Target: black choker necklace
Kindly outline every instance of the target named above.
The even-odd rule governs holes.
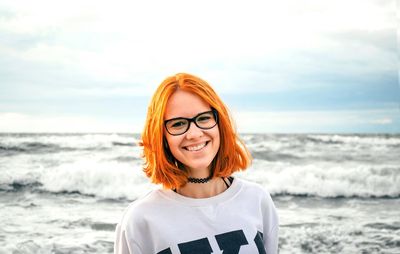
[[[193,183],[206,183],[210,181],[213,177],[211,174],[209,177],[205,178],[196,178],[188,177],[188,182]]]

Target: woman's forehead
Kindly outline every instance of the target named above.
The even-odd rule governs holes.
[[[206,102],[199,96],[193,93],[181,90],[178,90],[172,94],[167,103],[165,113],[165,119],[168,119],[176,117],[192,117],[202,112],[207,111],[211,109],[210,105]]]

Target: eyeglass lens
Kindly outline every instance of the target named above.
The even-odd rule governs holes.
[[[196,125],[198,127],[202,129],[209,129],[215,126],[216,124],[216,119],[213,112],[209,111],[210,112],[205,112],[199,115],[192,119],[183,118],[179,118],[168,120],[166,123],[166,127],[168,132],[173,135],[179,135],[184,133],[189,129],[190,123],[191,122],[193,121]]]

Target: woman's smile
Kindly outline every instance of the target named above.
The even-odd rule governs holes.
[[[201,150],[205,147],[206,147],[209,142],[210,141],[207,141],[205,142],[193,145],[187,146],[182,147],[187,150],[192,152],[196,152]]]

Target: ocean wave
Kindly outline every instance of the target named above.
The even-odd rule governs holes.
[[[327,198],[350,197],[373,198],[400,198],[400,167],[392,165],[377,165],[373,166],[361,165],[339,165],[333,164],[294,165],[286,164],[279,165],[262,162],[256,162],[253,168],[243,173],[243,177],[261,184],[264,186],[274,195],[315,196]]]
[[[93,221],[89,218],[85,218],[69,222],[62,227],[67,228],[85,227],[89,227],[94,230],[99,231],[114,231],[116,226],[117,225],[113,223],[99,222]]]
[[[5,155],[10,155],[22,153],[48,153],[55,152],[61,150],[60,146],[53,144],[49,144],[38,142],[24,142],[17,145],[14,145],[0,144],[0,154]],[[64,148],[62,150],[72,150],[69,148]]]
[[[97,240],[93,242],[81,243],[80,244],[74,243],[52,243],[43,243],[43,241],[26,240],[18,243],[14,244],[9,243],[4,246],[0,246],[0,253],[30,253],[53,254],[78,253],[112,253],[113,249],[113,241]]]
[[[374,223],[369,223],[364,225],[364,227],[368,227],[381,230],[391,230],[395,231],[400,230],[400,224],[399,222],[395,223],[390,223],[390,224],[382,222],[376,222]]]
[[[15,192],[27,190],[31,190],[36,189],[42,186],[42,183],[39,182],[34,179],[29,179],[31,180],[12,180],[14,181],[8,183],[6,182],[0,183],[0,191]]]
[[[379,134],[373,135],[366,135],[356,134],[352,135],[348,134],[337,135],[323,134],[317,135],[305,134],[303,135],[287,134],[274,135],[260,134],[258,135],[245,135],[243,139],[246,143],[247,147],[253,152],[280,152],[284,151],[297,154],[306,150],[323,152],[328,150],[335,149],[339,151],[345,151],[360,152],[365,150],[384,151],[389,151],[392,149],[400,149],[400,135]]]
[[[140,166],[126,163],[121,163],[113,161],[98,163],[90,161],[80,161],[76,163],[63,165],[42,175],[41,182],[43,185],[40,189],[56,193],[78,193],[86,195],[92,195],[104,199],[127,199],[132,200],[143,194],[153,187],[148,183]]]
[[[377,165],[373,166],[347,165],[343,167],[322,165],[301,165],[295,166],[282,163],[270,163],[255,161],[254,165],[245,172],[237,173],[236,177],[244,178],[262,185],[273,195],[286,195],[307,197],[314,196],[325,198],[348,198],[352,197],[369,198],[400,198],[400,167],[387,165],[383,166]],[[134,200],[151,190],[159,187],[150,183],[142,171],[140,165],[134,165],[112,161],[99,163],[88,161],[81,161],[77,163],[65,164],[50,170],[45,170],[39,175],[17,179],[10,177],[1,181],[0,191],[19,191],[42,192],[66,195],[72,194],[96,197],[103,200]]]
[[[254,158],[253,165],[243,176],[263,185],[274,195],[282,195],[332,197],[362,197],[395,198],[400,197],[400,171],[398,155],[398,148],[392,149],[390,145],[396,145],[399,139],[399,135],[293,135],[253,135],[243,136]],[[134,199],[154,187],[145,176],[142,170],[141,148],[135,144],[138,138],[128,135],[93,134],[81,135],[52,135],[23,135],[16,137],[1,136],[0,147],[0,154],[10,148],[19,154],[28,148],[46,151],[39,155],[36,154],[18,157],[1,156],[0,162],[3,166],[0,176],[0,191],[29,191],[67,195],[72,194],[92,196],[106,200]],[[54,154],[49,151],[67,149],[82,151],[61,154]],[[322,142],[330,142],[334,145],[327,145]],[[373,142],[383,144],[375,146]]]
[[[255,159],[260,159],[270,161],[294,161],[299,160],[302,158],[293,154],[281,152],[263,151],[254,151],[250,150],[251,152],[252,157]]]
[[[154,187],[145,177],[143,172],[139,163],[125,163],[114,161],[98,162],[90,160],[81,160],[77,162],[64,164],[51,168],[42,168],[33,174],[29,171],[14,175],[9,172],[0,176],[0,191],[13,192],[25,191],[39,193],[49,193],[67,195],[71,194],[78,195],[91,196],[105,200],[133,200],[147,192]]]
[[[22,154],[35,154],[52,153],[70,151],[105,151],[113,149],[115,147],[133,147],[137,145],[138,140],[136,136],[111,134],[6,134],[1,134],[0,149],[0,154],[8,156]]]
[[[114,157],[110,160],[114,160],[120,162],[127,162],[140,161],[138,160],[142,161],[143,160],[140,156],[136,156],[132,155],[130,156],[120,156]]]
[[[375,145],[383,145],[396,146],[400,146],[400,136],[396,135],[383,134],[381,135],[308,135],[306,138],[314,142],[322,142],[330,144],[352,144]]]
[[[80,147],[82,148],[73,147],[61,146],[57,144],[44,143],[38,142],[24,142],[17,145],[10,145],[0,144],[0,154],[4,156],[9,156],[21,154],[43,154],[73,151],[100,151],[109,150],[109,148],[103,147],[94,147],[96,146],[88,147]]]
[[[136,143],[130,142],[112,142],[112,145],[115,146],[127,146],[131,147],[136,146]]]

